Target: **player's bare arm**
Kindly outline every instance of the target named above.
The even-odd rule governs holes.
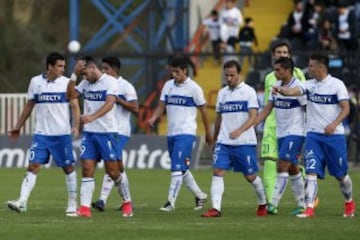
[[[21,128],[23,126],[30,115],[35,105],[35,102],[32,100],[28,100],[15,126],[9,132],[8,130],[8,135],[10,139],[12,142],[16,140],[19,137]]]
[[[219,133],[222,120],[222,118],[221,113],[217,113],[214,125],[214,134],[213,139],[214,143],[216,143]]]
[[[244,132],[254,125],[256,119],[257,113],[257,109],[249,109],[249,117],[241,127],[236,129],[230,133],[230,137],[231,139],[235,139],[237,138]]]
[[[279,93],[285,96],[298,96],[302,95],[302,92],[300,87],[289,88],[285,88],[280,86],[274,86],[272,89],[272,93],[276,95],[278,93]]]
[[[72,114],[73,125],[71,130],[72,132],[73,137],[76,138],[79,136],[80,126],[80,108],[79,103],[77,98],[73,98],[75,99],[70,100],[70,103]]]
[[[337,126],[348,116],[350,112],[350,107],[349,102],[348,100],[344,100],[339,102],[339,105],[341,109],[341,111],[338,115],[336,119],[325,128],[325,134],[330,135],[334,133],[336,129]]]
[[[113,96],[108,96],[106,97],[106,101],[103,106],[94,113],[90,115],[82,115],[80,118],[82,123],[86,124],[91,122],[103,116],[112,109],[114,104],[116,100],[116,96],[115,96],[111,95]]]
[[[132,113],[137,114],[139,110],[139,106],[138,101],[127,101],[123,99],[118,97],[116,102],[126,109],[128,111]]]
[[[260,113],[257,115],[254,125],[257,125],[263,121],[268,117],[271,112],[273,108],[273,106],[272,102],[268,102]]]
[[[206,133],[206,143],[211,147],[213,143],[213,139],[211,134],[210,123],[209,125],[208,115],[206,107],[206,105],[203,105],[199,107],[199,108],[201,115],[203,123]]]
[[[162,101],[160,101],[157,107],[148,121],[148,123],[152,128],[154,125],[154,124],[159,117],[164,113],[165,107],[165,103]]]

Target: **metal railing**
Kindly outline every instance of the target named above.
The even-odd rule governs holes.
[[[0,94],[0,134],[5,135],[16,123],[19,118],[22,111],[27,101],[27,93],[14,93],[12,94]],[[22,134],[31,135],[35,123],[35,119],[33,113],[26,122],[22,130]]]

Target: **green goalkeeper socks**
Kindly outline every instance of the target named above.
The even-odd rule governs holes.
[[[265,160],[264,163],[264,167],[263,178],[264,186],[266,194],[267,202],[271,202],[275,185],[276,184],[277,172],[277,165],[276,161],[270,160]]]

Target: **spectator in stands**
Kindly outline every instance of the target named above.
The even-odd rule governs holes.
[[[288,17],[287,24],[289,28],[289,35],[288,37],[291,41],[294,50],[301,50],[303,47],[306,41],[305,34],[307,31],[309,26],[308,21],[308,17],[304,9],[304,4],[302,0],[295,0],[294,3],[294,10],[290,13]]]
[[[327,19],[325,19],[322,23],[319,34],[319,41],[320,49],[323,50],[328,51],[332,51],[337,50],[338,46],[337,47],[337,42],[332,33],[332,26],[329,20]]]
[[[339,47],[341,50],[352,51],[357,50],[358,46],[357,37],[356,31],[357,33],[356,22],[356,18],[354,10],[347,7],[349,6],[347,1],[344,0],[339,2],[338,7],[338,12],[335,24],[335,32],[337,40]]]
[[[208,18],[204,19],[203,24],[208,28],[209,32],[210,39],[212,44],[213,53],[215,62],[218,64],[220,63],[220,45],[221,41],[220,36],[220,22],[218,18],[218,11],[214,9]]]
[[[308,7],[307,14],[308,17],[309,15],[308,21],[309,27],[306,33],[306,45],[307,49],[312,50],[317,48],[319,43],[318,38],[322,24],[324,21],[326,17],[324,4],[321,1],[317,0],[318,1],[312,0],[312,8]]]
[[[241,26],[243,22],[243,18],[240,10],[236,6],[236,0],[227,0],[225,5],[225,9],[222,10],[220,14],[220,35],[225,55],[226,54],[230,54],[230,55],[234,53],[240,26]],[[225,56],[222,62],[226,62],[231,59],[234,59],[234,56]]]
[[[230,60],[238,60],[234,54],[235,50],[235,46],[237,42],[237,38],[239,33],[239,29],[243,22],[243,18],[241,12],[237,6],[236,8],[236,0],[226,0],[225,7],[220,13],[220,35],[222,43],[221,43],[224,55],[223,59],[223,63],[224,63]],[[222,86],[226,85],[226,80],[223,73],[221,73]]]
[[[238,41],[239,39],[240,51],[240,65],[242,66],[243,61],[246,55],[248,58],[249,65],[252,65],[252,55],[253,53],[252,48],[253,44],[258,47],[258,43],[254,28],[253,27],[252,22],[253,24],[253,20],[251,17],[247,17],[246,19],[245,17],[245,25],[240,31]]]

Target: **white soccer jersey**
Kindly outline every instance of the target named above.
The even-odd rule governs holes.
[[[277,126],[276,130],[278,138],[284,137],[290,135],[294,135],[305,136],[305,114],[304,107],[306,104],[306,96],[284,96],[280,94],[275,94],[277,95],[270,94],[269,99],[272,103],[274,108]],[[301,86],[301,82],[294,77],[288,85],[283,87],[289,88]],[[277,81],[274,86],[282,86],[282,81]]]
[[[188,77],[182,84],[177,84],[173,79],[166,82],[161,92],[160,101],[164,102],[166,106],[167,115],[168,121],[168,136],[172,136],[182,134],[189,134],[194,135],[196,134],[197,124],[196,120],[197,112],[197,107],[204,105],[206,102],[204,96],[203,91],[199,85],[194,81]]]
[[[62,76],[52,81],[48,81],[45,75],[41,74],[32,78],[29,85],[28,92],[28,99],[35,102],[35,106],[34,110],[35,114],[35,125],[34,134],[49,135],[53,136],[58,135],[65,135],[71,133],[69,100],[67,100],[66,93],[69,81],[71,81],[66,77]]]
[[[257,140],[255,131],[253,127],[251,127],[240,135],[237,139],[230,139],[230,133],[240,127],[248,120],[249,116],[249,109],[259,109],[256,93],[254,89],[242,81],[234,90],[226,86],[219,91],[217,99],[216,108],[216,112],[221,114],[222,119],[221,123],[220,130],[218,137],[217,142],[224,144],[231,145],[257,145]]]
[[[76,85],[76,90],[83,96],[84,100],[84,115],[90,115],[96,112],[104,105],[106,101],[106,97],[112,95],[116,97],[119,93],[117,79],[107,74],[103,74],[95,83],[90,83],[86,80],[82,80],[82,81],[77,87]],[[84,125],[84,132],[105,133],[117,133],[119,128],[118,127],[118,122],[116,118],[116,105],[114,104],[113,108],[103,116],[91,122]]]
[[[334,121],[341,111],[339,104],[340,101],[345,100],[349,100],[348,92],[343,82],[340,80],[330,75],[329,74],[326,78],[321,81],[317,81],[316,79],[312,79],[305,82],[301,88],[302,92],[307,95],[307,109],[306,107],[307,115],[307,131],[310,132],[324,133],[324,128]],[[335,130],[334,134],[344,134],[344,127],[342,123],[340,123]]]
[[[116,117],[119,127],[119,134],[127,136],[130,136],[131,132],[131,128],[130,121],[131,112],[126,109],[119,104],[116,104]],[[121,77],[118,78],[119,93],[118,97],[128,102],[137,101],[138,99],[136,91],[132,84],[126,80]]]
[[[239,29],[243,21],[242,15],[239,9],[235,7],[234,7],[230,9],[223,9],[220,13],[220,19],[219,17],[221,27],[220,32],[222,41],[226,42],[229,37],[238,37]]]
[[[204,20],[203,23],[209,30],[209,34],[210,38],[212,41],[219,40],[220,38],[220,20],[215,20],[211,18],[208,18]]]

